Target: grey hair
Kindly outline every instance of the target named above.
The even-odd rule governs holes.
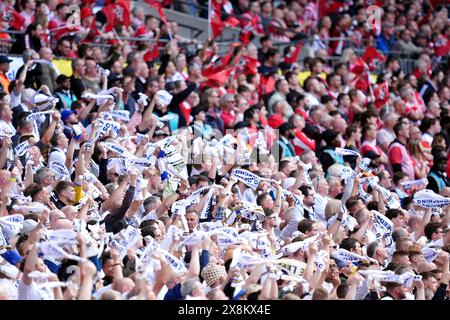
[[[34,179],[35,183],[40,184],[42,184],[44,178],[48,176],[48,175],[52,173],[51,169],[44,167],[39,169],[38,169],[34,177]]]
[[[191,295],[194,290],[195,290],[196,286],[200,284],[201,285],[198,279],[199,278],[191,278],[193,279],[188,279],[183,282],[182,282],[180,291],[184,298],[185,297],[188,295]]]
[[[371,258],[373,257],[375,253],[377,248],[380,243],[379,241],[374,241],[369,244],[368,243],[367,250],[367,256]]]
[[[37,52],[36,51],[32,49],[28,49],[23,52],[22,57],[24,64],[30,60],[33,56],[37,54]]]
[[[220,100],[220,105],[222,105],[228,100],[233,97],[234,99],[234,95],[229,93],[227,93],[223,95],[222,96]]]

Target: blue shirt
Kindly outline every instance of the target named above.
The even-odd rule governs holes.
[[[375,40],[376,40],[377,48],[378,50],[382,51],[385,56],[389,55],[391,51],[394,47],[396,43],[396,40],[394,36],[393,35],[388,38],[390,39],[386,39],[382,34],[378,36],[377,36]]]

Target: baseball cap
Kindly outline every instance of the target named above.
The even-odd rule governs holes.
[[[83,19],[84,19],[89,16],[93,16],[94,14],[92,10],[89,6],[87,6],[83,7],[80,11],[80,18]]]
[[[16,250],[10,250],[0,255],[11,264],[14,265],[21,262],[23,258],[22,258]]]
[[[64,120],[64,122],[73,114],[75,114],[72,110],[68,109],[66,109],[61,112],[61,118],[63,122]]]
[[[13,61],[14,60],[10,60],[7,56],[1,55],[0,56],[0,63],[9,63]]]
[[[70,77],[67,76],[63,74],[60,74],[56,79],[56,83],[59,84],[60,84],[66,81],[66,80],[70,80]]]

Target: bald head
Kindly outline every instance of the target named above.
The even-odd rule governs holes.
[[[121,278],[123,279],[118,279],[113,283],[112,288],[112,289],[117,291],[121,293],[122,294],[129,292],[134,289],[135,285],[135,283],[129,278]]]
[[[71,220],[71,221],[75,218],[76,218],[78,211],[76,207],[74,206],[67,206],[61,209],[61,210],[67,219]]]
[[[431,272],[431,271],[436,269],[436,265],[434,263],[422,262],[418,264],[417,269],[418,273],[420,274],[426,272]]]
[[[121,300],[121,296],[120,292],[113,290],[108,290],[101,295],[100,300]]]

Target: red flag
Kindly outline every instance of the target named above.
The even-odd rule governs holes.
[[[385,56],[374,48],[372,47],[367,47],[363,55],[362,59],[366,62],[369,67],[370,70],[372,71],[378,68],[381,62],[385,61],[386,60]]]
[[[268,94],[274,91],[275,87],[275,84],[276,80],[272,77],[267,77],[267,78],[261,75],[260,81],[261,93],[263,95]]]
[[[231,48],[226,55],[219,59],[213,64],[205,68],[202,72],[203,76],[208,77],[208,76],[219,72],[225,69],[228,65],[231,59],[233,52]]]
[[[23,29],[24,29],[25,18],[18,12],[16,11],[12,5],[7,3],[5,7],[4,8],[2,7],[4,11],[5,19],[9,21],[9,24],[12,29],[19,31]]]
[[[146,0],[146,1],[149,5],[157,10],[161,20],[166,26],[168,23],[167,17],[164,11],[163,12],[163,7],[172,4],[173,0],[164,0],[160,2],[159,0]]]
[[[222,4],[216,0],[212,0],[209,9],[209,17],[212,33],[213,31],[213,38],[217,38],[222,32],[226,27],[233,27],[239,25],[239,20],[232,16],[228,16],[228,18],[223,21],[221,15]]]
[[[434,47],[435,55],[439,57],[447,55],[450,51],[450,47],[449,40],[443,35],[438,35],[434,43]]]
[[[174,0],[145,0],[145,2],[149,4],[151,6],[155,8],[159,7],[157,6],[161,6],[165,7],[168,6],[172,4]]]
[[[221,19],[221,5],[215,0],[210,0],[211,2],[210,6],[209,7],[209,18],[213,35],[213,39],[219,36],[222,32],[225,27],[225,23]]]
[[[107,21],[106,22],[106,29],[111,30],[117,25],[121,24],[125,26],[125,27],[129,27],[131,22],[130,7],[130,1],[120,0],[115,3],[111,3],[103,7],[102,11],[106,17]]]
[[[286,63],[290,63],[291,64],[297,62],[301,49],[303,45],[302,41],[296,44],[295,51],[291,54],[293,55],[287,55],[284,60]]]
[[[260,64],[257,58],[255,58],[248,56],[242,56],[245,61],[244,69],[243,72],[245,75],[252,74],[257,74],[258,72],[258,70],[257,69]]]
[[[19,31],[23,29],[25,21],[25,18],[16,11],[14,11],[11,13],[12,17],[10,24],[11,27],[15,30]]]
[[[357,75],[359,75],[361,74],[366,70],[367,66],[363,59],[362,59],[359,57],[357,57],[353,65],[351,65],[350,70],[353,73]]]
[[[59,39],[68,34],[76,32],[80,29],[80,26],[75,26],[73,25],[69,26],[65,25],[65,26],[54,28],[56,29],[51,29],[49,30],[52,34],[53,37],[58,40]]]
[[[243,45],[247,45],[251,40],[252,33],[253,27],[244,27],[240,33],[239,39],[242,43]]]
[[[205,86],[212,87],[218,87],[225,83],[230,76],[235,67],[234,66],[230,66],[216,73],[205,76],[208,80],[204,83]]]
[[[377,108],[380,108],[389,101],[389,88],[387,82],[385,82],[375,86],[374,91],[375,100],[375,104]]]
[[[161,6],[160,5],[157,9],[158,12],[160,16],[162,22],[166,25],[168,24],[167,16],[166,15],[164,11],[163,12],[163,7]]]

